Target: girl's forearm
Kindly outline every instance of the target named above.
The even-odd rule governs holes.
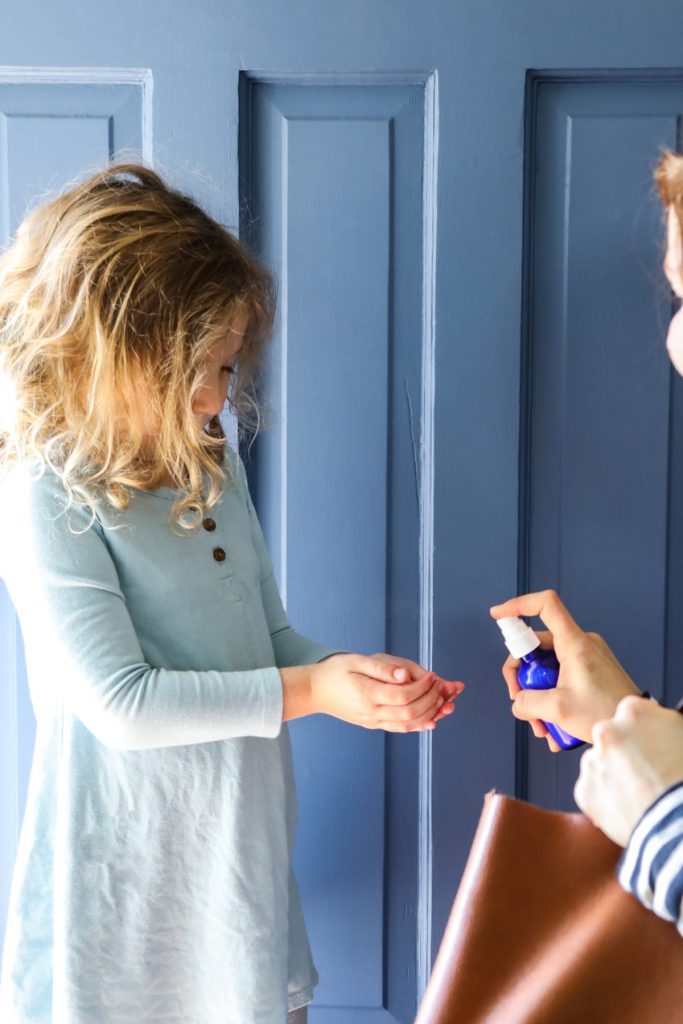
[[[287,721],[313,714],[316,710],[313,705],[311,678],[311,665],[280,668],[279,672],[282,680],[283,696],[283,711],[282,720]]]

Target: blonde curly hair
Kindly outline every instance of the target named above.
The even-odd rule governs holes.
[[[216,415],[202,431],[192,411],[211,349],[237,323],[247,323],[228,400],[243,429],[258,428],[256,385],[263,349],[271,335],[275,304],[274,281],[232,234],[206,214],[190,197],[169,187],[156,172],[135,162],[109,166],[36,209],[22,223],[11,246],[0,256],[0,382],[2,389],[0,432],[0,470],[36,460],[40,476],[48,465],[60,475],[71,503],[88,507],[95,518],[97,502],[106,498],[116,509],[128,508],[132,488],[154,489],[168,475],[183,484],[181,495],[170,511],[169,525],[192,531],[222,494],[229,476],[225,434]],[[159,426],[151,451],[144,425],[151,413]]]
[[[654,176],[661,200],[665,208],[673,207],[678,217],[679,221],[683,221],[683,156],[666,149],[662,154],[656,167]]]

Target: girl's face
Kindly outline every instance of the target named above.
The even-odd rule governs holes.
[[[663,266],[665,274],[674,293],[679,299],[683,300],[683,243],[678,219],[672,207],[669,207],[668,214],[667,249]],[[683,375],[683,304],[674,315],[669,327],[666,343],[668,352],[671,360],[678,373]]]
[[[226,404],[230,381],[248,323],[248,314],[244,313],[236,319],[231,328],[227,330],[225,337],[217,341],[211,349],[205,365],[205,380],[195,396],[192,408],[198,425],[202,430],[213,417],[220,414]]]
[[[198,428],[202,431],[211,419],[222,412],[227,400],[230,381],[248,323],[248,314],[244,313],[236,318],[231,327],[227,328],[224,335],[219,338],[209,350],[208,357],[204,365],[204,381],[194,397],[192,408]],[[144,427],[149,446],[153,444],[153,439],[158,433],[158,423],[150,407],[146,404],[143,408]],[[136,400],[141,401],[140,395],[145,392],[142,386]]]

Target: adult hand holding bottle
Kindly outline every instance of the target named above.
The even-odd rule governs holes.
[[[517,680],[520,660],[509,656],[503,667],[503,675],[513,702],[512,710],[515,717],[529,722],[536,736],[545,737],[551,750],[556,751],[560,749],[542,722],[554,722],[569,734],[591,743],[593,725],[599,720],[612,717],[622,697],[641,692],[619,663],[602,636],[581,630],[555,591],[547,590],[517,597],[490,608],[494,620],[515,616],[539,616],[548,629],[537,633],[543,648],[553,650],[560,664],[560,671],[557,686],[549,690],[521,690]]]

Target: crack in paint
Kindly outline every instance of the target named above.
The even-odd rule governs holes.
[[[408,387],[408,380],[404,377],[404,387],[408,410],[408,418],[411,443],[413,458],[413,463],[415,482],[415,489],[418,508],[420,504],[420,496],[419,475],[417,446],[414,428],[414,417],[412,403]]]

